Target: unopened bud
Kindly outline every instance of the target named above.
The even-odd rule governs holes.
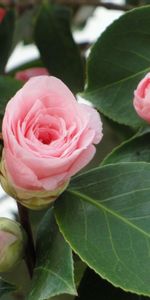
[[[15,74],[15,78],[18,80],[24,81],[25,82],[29,80],[31,78],[36,76],[45,75],[49,75],[48,70],[46,68],[42,67],[33,67],[35,68],[31,68],[19,71]]]
[[[20,261],[23,257],[25,245],[25,235],[23,230],[22,229],[20,224],[15,221],[5,218],[0,218],[0,272],[6,272],[8,271]]]
[[[0,8],[0,22],[1,24],[6,14],[6,9],[5,9],[1,7]]]

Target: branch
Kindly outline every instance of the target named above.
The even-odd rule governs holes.
[[[0,131],[0,140],[4,141],[3,140],[2,131],[1,133]]]
[[[20,219],[20,222],[25,231],[27,235],[28,241],[27,239],[27,244],[25,256],[25,260],[27,265],[30,276],[32,279],[33,273],[33,272],[35,265],[35,251],[34,244],[31,227],[29,218],[28,209],[23,206],[19,203],[17,201],[19,215]]]
[[[109,2],[104,2],[106,3],[101,2],[98,0],[55,0],[55,3],[62,5],[73,6],[78,5],[82,5],[98,7],[103,7],[107,9],[112,9],[116,10],[127,11],[135,7],[136,6],[128,5],[121,5]]]
[[[103,7],[107,9],[117,10],[122,11],[127,11],[136,7],[138,7],[139,6],[127,5],[121,5],[109,2],[101,2],[98,0],[53,0],[53,3],[61,5],[65,5],[74,7],[78,5],[81,5],[97,7]],[[26,4],[16,4],[14,3],[10,4],[11,7],[16,8],[19,14],[25,13],[23,12],[31,9],[36,5],[31,2],[30,2]],[[40,4],[40,1],[38,1],[37,4]]]

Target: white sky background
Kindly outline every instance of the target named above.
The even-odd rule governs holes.
[[[84,29],[84,30],[76,32],[74,35],[75,40],[78,42],[94,42],[100,35],[105,29],[106,27],[112,23],[115,19],[119,18],[122,14],[122,12],[113,10],[108,10],[104,8],[97,8],[88,22]],[[35,59],[39,57],[39,53],[37,49],[34,45],[23,46],[21,42],[16,48],[13,53],[8,62],[7,67],[6,66],[7,71],[21,64],[30,60]],[[16,204],[14,200],[9,198],[10,197],[5,197],[5,193],[0,186],[0,217],[8,217],[13,218],[13,214],[16,210]],[[120,3],[122,1],[117,0],[116,3]]]

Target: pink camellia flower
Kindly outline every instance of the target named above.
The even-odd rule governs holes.
[[[1,7],[0,8],[0,22],[1,24],[6,14],[6,9],[5,9]]]
[[[137,88],[134,93],[134,99],[133,101],[134,107],[137,113],[141,118],[150,123],[150,73],[148,73],[140,82],[137,87]]]
[[[69,89],[57,78],[49,76],[39,76],[29,80],[23,87],[8,103],[3,121],[3,126],[2,130],[4,142],[3,156],[1,166],[1,182],[4,189],[10,194],[20,201],[24,205],[33,209],[38,209],[47,206],[48,203],[56,199],[61,192],[66,188],[71,177],[88,164],[95,154],[96,149],[94,145],[100,142],[102,135],[102,124],[98,112],[90,106],[78,103]]]
[[[24,81],[28,81],[31,78],[36,76],[45,75],[49,75],[49,74],[46,68],[42,67],[33,67],[35,68],[30,68],[20,71],[19,71],[15,74],[15,78],[18,80]]]

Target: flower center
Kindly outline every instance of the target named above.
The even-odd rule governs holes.
[[[38,137],[38,139],[41,143],[49,145],[50,143],[58,138],[58,132],[56,130],[49,128],[40,128],[38,131],[37,139]]]

